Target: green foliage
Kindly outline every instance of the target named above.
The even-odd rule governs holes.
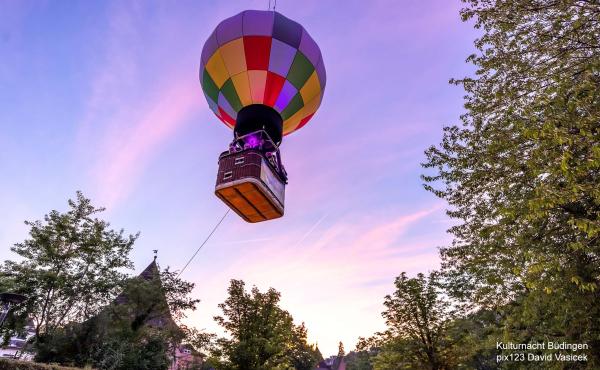
[[[93,347],[95,351],[92,358],[94,367],[101,369],[122,370],[130,369],[149,370],[166,370],[170,364],[171,360],[168,355],[171,348],[171,343],[172,335],[161,331],[150,328],[145,328],[140,332],[134,332],[125,330],[120,332],[114,332],[107,335],[101,343]]]
[[[65,367],[64,366],[52,365],[35,363],[31,362],[17,361],[5,359],[0,359],[0,369],[7,370],[82,370],[81,368]]]
[[[309,370],[314,368],[318,361],[318,353],[316,349],[309,345],[306,340],[306,329],[304,324],[298,326],[294,325],[292,317],[288,312],[279,307],[280,293],[271,288],[265,293],[261,292],[254,286],[250,293],[246,292],[244,282],[240,280],[232,280],[228,291],[229,295],[225,302],[218,306],[223,312],[223,316],[216,316],[215,320],[228,332],[230,338],[219,338],[213,351],[222,360],[217,368],[224,369],[256,370],[261,369],[302,369]]]
[[[171,314],[176,320],[180,320],[186,317],[185,312],[196,310],[196,305],[201,301],[198,299],[193,299],[190,295],[195,285],[194,283],[186,281],[178,277],[179,273],[178,271],[170,271],[169,267],[168,267],[160,272],[160,279],[161,289],[168,305]]]
[[[420,273],[414,278],[408,278],[404,272],[395,279],[396,292],[385,297],[386,310],[382,314],[386,320],[387,330],[368,338],[359,338],[356,349],[345,356],[348,370],[445,369],[463,368],[488,369],[497,368],[495,342],[502,332],[500,320],[501,313],[491,311],[481,310],[468,314],[464,307],[449,299],[442,283],[439,273],[433,272],[426,276]]]
[[[349,353],[344,357],[346,364],[346,370],[372,370],[373,368],[371,361],[372,354],[367,351],[353,351]]]
[[[93,217],[104,209],[92,206],[91,201],[78,192],[76,200],[69,200],[69,210],[65,214],[54,210],[44,217],[44,221],[26,222],[30,229],[30,238],[12,248],[21,258],[20,262],[5,261],[0,271],[0,285],[2,289],[24,294],[29,298],[11,314],[3,330],[5,341],[11,334],[21,331],[28,317],[34,320],[36,333],[32,341],[38,361],[84,366],[91,365],[99,369],[166,369],[170,362],[170,353],[176,344],[199,337],[201,333],[179,328],[174,321],[185,317],[184,312],[194,309],[199,300],[190,297],[194,284],[179,279],[176,272],[166,269],[160,272],[154,261],[140,278],[129,278],[121,271],[132,266],[128,255],[138,235],[124,236],[124,232],[111,230],[108,223]]]
[[[340,341],[338,345],[338,351],[337,355],[338,357],[342,357],[345,356],[345,352],[343,343]]]
[[[439,273],[433,272],[428,275],[418,274],[416,278],[408,278],[404,272],[395,279],[395,292],[391,295],[386,296],[384,302],[386,309],[382,314],[386,321],[388,329],[380,335],[381,348],[373,363],[375,369],[398,369],[408,365],[412,368],[444,369],[450,367],[455,361],[454,341],[448,337],[450,325],[457,316],[456,310],[442,292]]]
[[[36,346],[37,351],[36,360],[44,362],[53,362],[83,366],[89,364],[99,369],[123,370],[130,369],[166,369],[170,362],[169,354],[175,344],[181,343],[187,336],[197,338],[202,334],[192,329],[180,329],[172,319],[171,312],[182,315],[181,308],[194,309],[197,301],[187,297],[194,285],[176,278],[175,274],[167,269],[160,273],[154,264],[155,271],[151,278],[134,278],[127,281],[122,292],[111,305],[107,306],[96,316],[83,323],[72,323],[50,335],[41,336]],[[172,312],[168,307],[174,307]]]
[[[523,0],[464,0],[467,5],[462,12],[463,19],[473,21],[483,34],[475,43],[479,51],[467,59],[477,68],[475,77],[452,81],[466,90],[466,113],[462,116],[463,126],[446,127],[441,145],[428,149],[426,167],[434,170],[434,174],[423,176],[426,188],[447,201],[451,207],[448,213],[458,224],[449,230],[454,236],[453,244],[442,249],[443,267],[453,295],[476,306],[502,313],[503,336],[526,342],[540,338],[577,343],[588,343],[592,348],[590,362],[576,366],[594,368],[600,366],[600,288],[600,145],[600,4],[596,1],[573,0],[557,1]]]
[[[292,337],[287,349],[286,354],[293,369],[300,370],[313,370],[318,361],[323,359],[321,354],[315,346],[308,344],[307,339],[307,330],[304,323],[300,325],[294,325],[292,328]]]
[[[370,338],[359,337],[355,350],[350,352],[345,358],[347,366],[347,370],[372,370],[374,358],[379,354],[384,343],[383,335],[382,333],[378,333]]]
[[[213,348],[214,343],[217,337],[216,334],[197,330],[196,328],[189,328],[185,326],[180,326],[180,327],[184,333],[184,343],[192,347],[196,352],[205,354],[211,352]]]
[[[416,341],[409,339],[398,337],[390,338],[384,342],[379,353],[372,359],[373,369],[377,370],[424,369],[441,369],[446,368],[438,361],[434,364],[428,364],[423,362],[422,358],[416,355],[420,350]]]
[[[36,361],[58,363],[79,366],[92,366],[98,369],[125,370],[129,369],[166,370],[170,362],[168,355],[170,348],[170,336],[165,332],[150,328],[145,328],[140,331],[132,331],[125,327],[113,327],[109,330],[88,325],[76,324],[56,331],[51,335],[42,335],[37,346]]]
[[[117,231],[111,230],[107,222],[93,217],[104,210],[96,207],[78,191],[76,199],[67,201],[70,208],[65,214],[54,210],[45,216],[43,221],[25,221],[26,225],[30,227],[29,239],[15,245],[10,249],[21,258],[19,262],[7,261],[0,267],[2,285],[10,287],[11,291],[28,296],[27,302],[12,314],[3,328],[5,336],[21,329],[26,317],[33,319],[37,338],[42,334],[50,334],[68,322],[81,322],[93,316],[116,295],[125,276],[120,270],[132,267],[128,255],[138,235],[125,236],[123,230]]]

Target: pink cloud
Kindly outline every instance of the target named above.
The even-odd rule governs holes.
[[[107,154],[96,165],[94,169],[94,177],[103,203],[110,207],[127,195],[131,190],[144,168],[155,154],[156,150],[169,138],[173,136],[186,122],[186,118],[200,107],[197,88],[185,83],[176,82],[166,88],[164,93],[148,104],[137,107],[129,107],[135,111],[145,112],[134,124],[128,127],[125,122],[112,122],[109,126],[113,128],[101,145],[102,150],[106,150]]]
[[[388,212],[356,217],[349,215],[332,224],[328,224],[329,217],[320,217],[297,233],[277,235],[265,243],[258,243],[241,256],[233,259],[224,269],[213,274],[203,271],[198,277],[191,274],[186,278],[203,282],[198,288],[196,294],[203,299],[201,310],[190,315],[190,322],[210,330],[221,331],[210,318],[219,313],[217,306],[225,297],[226,287],[230,278],[239,278],[262,289],[274,287],[283,293],[282,304],[299,321],[305,321],[309,330],[309,339],[319,342],[321,349],[333,353],[339,340],[343,341],[347,348],[352,348],[359,336],[370,335],[375,331],[383,329],[384,323],[381,317],[383,296],[391,292],[394,277],[404,270],[411,274],[439,267],[439,257],[435,247],[439,242],[439,235],[425,235],[411,242],[405,234],[420,222],[440,211],[440,206],[435,206],[406,214],[394,215]]]
[[[143,47],[145,38],[143,31],[144,18],[138,3],[115,3],[110,5],[107,31],[103,38],[104,48],[95,55],[97,65],[90,79],[90,90],[83,116],[78,129],[76,147],[81,163],[88,171],[92,185],[99,203],[111,208],[124,199],[134,188],[139,178],[163,145],[181,129],[191,115],[206,107],[193,71],[176,63],[150,79],[145,74],[147,70],[145,55],[150,52]]]

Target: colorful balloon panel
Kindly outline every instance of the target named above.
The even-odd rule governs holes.
[[[200,72],[200,81],[209,106],[221,121],[231,128],[235,126],[237,112],[244,107],[253,104],[263,104],[271,107],[281,114],[284,123],[283,134],[286,135],[304,126],[312,117],[320,105],[326,83],[326,73],[319,47],[301,25],[274,11],[247,10],[221,22],[206,41],[202,52]]]

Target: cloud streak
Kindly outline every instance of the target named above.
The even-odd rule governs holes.
[[[115,128],[100,146],[100,150],[106,151],[106,155],[94,168],[94,178],[99,191],[100,197],[109,208],[129,194],[147,164],[156,154],[158,147],[171,137],[186,123],[186,119],[198,108],[198,99],[197,92],[186,84],[175,84],[165,88],[165,92],[147,106],[136,107],[140,110],[146,112],[139,120],[129,127],[124,126],[124,122],[114,122],[109,125]]]
[[[394,216],[390,213],[356,217],[352,215],[329,224],[321,217],[302,238],[303,243],[294,243],[293,235],[279,236],[252,249],[249,256],[242,256],[230,262],[226,268],[215,274],[203,273],[202,277],[190,276],[193,280],[202,279],[203,283],[198,294],[203,297],[204,306],[201,314],[192,314],[190,322],[196,324],[210,322],[209,317],[217,314],[216,305],[224,299],[225,284],[232,278],[239,278],[264,290],[272,286],[283,292],[282,305],[300,320],[305,321],[309,330],[309,339],[331,348],[341,339],[349,349],[355,344],[358,337],[383,329],[383,320],[372,311],[381,312],[383,308],[382,300],[392,287],[393,278],[403,271],[414,273],[438,267],[439,257],[435,249],[436,241],[423,237],[411,242],[405,234],[440,211],[438,205],[415,212]],[[211,323],[207,330],[221,331],[219,327]]]
[[[151,161],[160,152],[161,146],[178,133],[193,114],[197,114],[204,105],[197,82],[188,74],[182,74],[178,64],[173,65],[171,70],[162,70],[159,78],[149,81],[143,74],[148,72],[143,56],[143,46],[144,39],[139,30],[143,19],[139,7],[132,3],[114,3],[110,10],[104,52],[98,56],[98,63],[90,84],[90,92],[77,137],[77,149],[86,158],[84,165],[89,168],[90,180],[100,203],[110,208],[115,207],[131,193]]]

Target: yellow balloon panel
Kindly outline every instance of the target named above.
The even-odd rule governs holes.
[[[292,132],[297,128],[301,121],[306,115],[304,113],[304,108],[302,108],[288,119],[284,121],[283,126],[283,135],[286,135]]]
[[[232,80],[241,102],[244,106],[251,105],[253,101],[251,93],[249,78],[248,72],[243,72],[232,76]]]
[[[222,57],[220,53],[216,51],[208,61],[206,65],[206,68],[218,88],[221,88],[225,82],[229,77],[229,75]]]
[[[242,38],[238,38],[222,46],[219,50],[223,59],[230,76],[236,75],[246,70],[246,61],[244,51],[244,44]]]
[[[321,95],[319,94],[316,96],[311,100],[307,103],[305,105],[303,109],[304,111],[304,116],[308,116],[315,113],[319,106],[320,106],[321,100]]]
[[[300,93],[304,102],[307,102],[311,100],[321,92],[321,88],[316,71],[311,74],[311,75],[305,84],[300,90]]]

